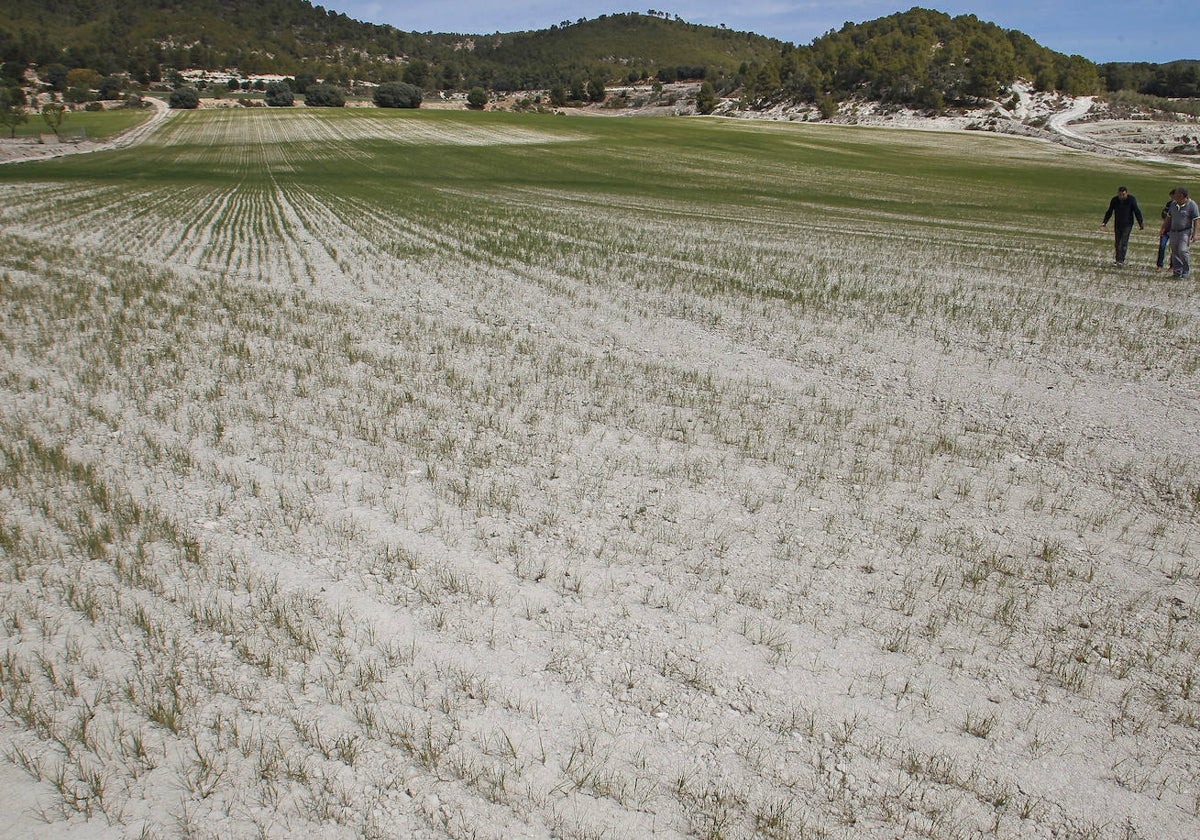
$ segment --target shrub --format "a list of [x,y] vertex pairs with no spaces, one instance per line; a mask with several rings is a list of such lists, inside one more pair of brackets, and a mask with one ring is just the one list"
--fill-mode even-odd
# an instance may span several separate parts
[[291,107],[294,103],[294,95],[291,89],[286,83],[280,82],[272,82],[266,86],[264,99],[267,106],[276,107]]
[[125,85],[125,79],[119,76],[111,75],[102,79],[98,87],[98,97],[103,100],[116,100],[120,99]]
[[376,106],[383,108],[418,108],[422,101],[422,93],[419,87],[403,82],[388,82],[380,85],[374,92],[374,102]]
[[297,73],[294,78],[295,83],[294,90],[301,95],[305,95],[309,87],[317,84],[317,78],[311,73]]
[[606,92],[603,81],[599,79],[593,78],[587,84],[587,96],[590,101],[594,103],[599,103],[604,101],[606,97]]
[[469,92],[467,96],[467,102],[469,107],[477,109],[483,109],[488,100],[488,96],[485,90],[480,87],[473,87]]
[[39,71],[40,76],[49,89],[60,93],[65,92],[68,86],[67,81],[67,75],[70,69],[60,63],[52,63]]
[[176,88],[171,91],[168,100],[169,107],[173,109],[196,109],[199,104],[199,93],[197,89],[185,86]]
[[305,93],[305,105],[311,107],[343,107],[346,101],[340,90],[330,84],[322,84],[309,85]]
[[69,87],[79,87],[89,90],[98,87],[103,78],[98,72],[89,68],[73,68],[67,72],[66,79],[66,85]]

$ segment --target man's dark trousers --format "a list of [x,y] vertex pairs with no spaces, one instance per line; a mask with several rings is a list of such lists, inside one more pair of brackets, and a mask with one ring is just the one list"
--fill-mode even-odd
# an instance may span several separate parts
[[1121,264],[1125,263],[1128,245],[1132,230],[1132,225],[1127,227],[1114,226],[1115,250],[1115,259],[1116,263]]

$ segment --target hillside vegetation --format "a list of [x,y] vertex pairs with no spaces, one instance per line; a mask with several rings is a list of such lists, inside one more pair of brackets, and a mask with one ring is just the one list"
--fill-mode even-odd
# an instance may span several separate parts
[[240,0],[195,0],[185,3],[172,0],[127,0],[119,4],[94,0],[49,0],[35,5],[15,0],[0,0],[0,50],[8,61],[44,64],[61,61],[74,66],[88,66],[104,74],[124,70],[136,73],[153,72],[155,66],[239,67],[251,72],[281,71],[296,72],[306,61],[336,59],[343,53],[396,54],[405,51],[404,34],[391,27],[363,23],[300,0],[266,0],[257,3]]
[[144,86],[161,80],[174,69],[231,70],[246,76],[268,74],[314,77],[345,85],[403,80],[429,91],[463,91],[477,87],[495,92],[678,79],[709,80],[716,92],[751,108],[786,102],[820,103],[830,112],[838,101],[861,98],[937,111],[1000,96],[1019,78],[1033,82],[1039,89],[1077,95],[1117,91],[1154,97],[1153,108],[1177,109],[1172,100],[1200,92],[1200,68],[1192,62],[1095,64],[1083,56],[1067,56],[1042,46],[1025,34],[965,15],[956,17],[921,7],[832,31],[805,45],[793,45],[751,33],[693,24],[660,12],[614,14],[561,22],[541,31],[482,34],[415,32],[358,21],[303,0],[199,0],[186,4],[169,0],[132,0],[118,5],[94,0],[48,0],[42,4],[0,0],[0,64],[10,85],[28,68],[88,69],[105,78],[119,73]]
[[1035,82],[1040,89],[1079,94],[1094,92],[1099,83],[1095,64],[1078,56],[1068,57],[1041,46],[1022,33],[1004,29],[970,15],[954,17],[938,12],[916,8],[863,24],[849,24],[814,41],[810,46],[787,50],[760,68],[747,82],[747,92],[752,98],[814,101],[825,95],[839,100],[852,96],[940,109],[949,102],[994,97],[1021,77]]
[[159,79],[166,68],[238,69],[246,73],[315,73],[323,77],[381,81],[397,79],[412,65],[419,65],[419,79],[426,88],[460,89],[510,80],[531,87],[570,82],[575,75],[599,76],[616,81],[639,69],[643,77],[665,67],[684,66],[733,73],[745,62],[764,61],[778,53],[784,44],[761,36],[639,14],[614,15],[557,25],[546,31],[485,36],[405,32],[393,27],[362,23],[300,0],[267,0],[261,4],[231,0],[199,0],[190,4],[136,0],[116,6],[91,0],[53,0],[38,7],[16,0],[0,0],[0,59],[23,66],[62,63],[69,67],[89,67],[104,75],[125,71],[143,82]]
[[567,82],[579,75],[606,75],[609,80],[635,80],[658,74],[664,77],[715,78],[735,75],[749,62],[768,62],[778,55],[786,44],[754,34],[694,24],[653,16],[631,13],[603,17],[540,31],[492,36],[475,40],[474,49],[480,59],[510,70],[515,87],[532,88],[555,82]]

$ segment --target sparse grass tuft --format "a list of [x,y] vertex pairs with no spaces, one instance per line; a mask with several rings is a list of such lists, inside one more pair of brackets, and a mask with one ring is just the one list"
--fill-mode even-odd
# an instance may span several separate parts
[[536,115],[283,111],[179,114],[151,144],[124,152],[5,169],[0,209],[0,708],[7,722],[0,749],[41,820],[141,836],[600,837],[967,837],[1197,835],[1200,589],[1196,412],[1181,396],[1200,390],[1200,311],[1185,289],[1103,266],[1107,246],[1078,229],[1075,196],[1108,195],[1113,178],[1156,186],[1173,172],[1125,161],[1118,167],[1014,139],[708,120],[572,120]]

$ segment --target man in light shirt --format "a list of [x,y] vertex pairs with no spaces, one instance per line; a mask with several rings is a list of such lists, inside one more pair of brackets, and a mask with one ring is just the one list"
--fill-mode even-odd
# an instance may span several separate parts
[[1190,275],[1190,245],[1196,233],[1197,223],[1200,218],[1200,209],[1194,200],[1190,199],[1187,189],[1183,187],[1176,187],[1174,199],[1168,206],[1170,219],[1169,234],[1169,243],[1171,250],[1171,263],[1172,276],[1179,279],[1187,279]]

